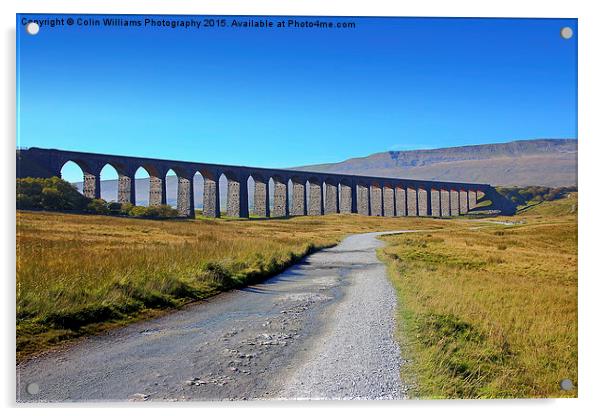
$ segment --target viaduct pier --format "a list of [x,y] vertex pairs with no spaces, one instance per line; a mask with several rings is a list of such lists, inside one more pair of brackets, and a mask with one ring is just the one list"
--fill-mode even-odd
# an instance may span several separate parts
[[[171,170],[177,175],[177,208],[181,217],[194,217],[194,175],[200,173],[203,178],[203,216],[220,217],[220,176],[225,176],[227,183],[227,194],[226,215],[230,217],[249,217],[252,204],[252,214],[259,217],[280,217],[342,213],[352,213],[375,216],[420,216],[451,217],[465,214],[476,207],[478,200],[487,199],[491,201],[490,209],[498,210],[504,214],[514,214],[514,207],[491,186],[486,184],[439,181],[430,181],[315,172],[287,169],[275,169],[190,162],[38,148],[20,149],[17,177],[39,176],[46,177],[61,176],[61,168],[68,162],[75,162],[83,171],[83,194],[91,198],[100,198],[101,187],[100,172],[109,163],[118,173],[118,202],[135,204],[135,172],[142,167],[149,175],[149,205],[166,204],[166,174]],[[253,202],[249,204],[248,178],[254,181]],[[273,181],[273,199],[270,205],[269,180]]]

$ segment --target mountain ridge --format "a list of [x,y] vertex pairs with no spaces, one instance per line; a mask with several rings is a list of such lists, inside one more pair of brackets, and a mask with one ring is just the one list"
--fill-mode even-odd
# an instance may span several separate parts
[[334,173],[350,173],[363,175],[396,177],[426,180],[452,180],[462,182],[472,182],[489,183],[496,186],[526,186],[537,185],[554,187],[559,186],[573,186],[577,184],[577,139],[534,139],[530,140],[517,140],[509,142],[430,149],[379,152],[368,156],[352,158],[337,163],[309,165],[293,168],[298,170]]

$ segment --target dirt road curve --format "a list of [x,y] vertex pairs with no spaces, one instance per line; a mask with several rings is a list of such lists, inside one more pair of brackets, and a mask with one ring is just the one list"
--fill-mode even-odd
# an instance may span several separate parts
[[383,243],[376,239],[380,232],[350,236],[337,246],[309,256],[304,262],[265,282],[245,289],[228,292],[160,318],[139,323],[85,340],[64,350],[45,355],[17,366],[17,401],[146,401],[256,399],[403,399],[406,388],[400,377],[401,357],[394,336],[395,293],[386,276],[384,265],[377,260],[374,250]]

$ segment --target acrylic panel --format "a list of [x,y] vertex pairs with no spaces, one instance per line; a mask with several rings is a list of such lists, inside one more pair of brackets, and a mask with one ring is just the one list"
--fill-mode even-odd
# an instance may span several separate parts
[[167,402],[224,400],[361,399],[366,400],[577,397],[577,19],[477,18],[17,14],[17,197],[16,389],[18,402]]

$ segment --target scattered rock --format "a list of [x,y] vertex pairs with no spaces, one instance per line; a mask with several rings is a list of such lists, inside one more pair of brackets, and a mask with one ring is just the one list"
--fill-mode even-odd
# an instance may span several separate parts
[[197,377],[194,378],[186,381],[185,384],[191,386],[199,386],[207,384],[207,381],[201,379]]
[[140,393],[137,393],[130,396],[130,401],[147,401],[149,397],[149,395]]

